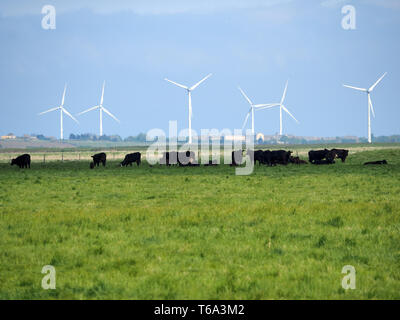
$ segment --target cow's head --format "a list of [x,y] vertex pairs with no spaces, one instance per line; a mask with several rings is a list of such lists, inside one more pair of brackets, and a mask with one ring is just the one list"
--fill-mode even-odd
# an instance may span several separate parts
[[348,154],[349,150],[343,150],[342,154],[340,158],[341,158],[342,162],[346,162],[345,161],[348,156]]
[[16,164],[16,159],[12,159],[11,162],[11,166]]
[[94,169],[94,162],[91,162],[90,165],[90,169]]

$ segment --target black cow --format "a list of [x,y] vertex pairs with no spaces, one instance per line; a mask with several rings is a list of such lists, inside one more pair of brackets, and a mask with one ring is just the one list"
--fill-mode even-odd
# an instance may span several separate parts
[[29,154],[26,154],[19,156],[11,161],[11,166],[16,165],[20,168],[30,168],[31,160],[31,158]]
[[195,158],[195,153],[192,151],[188,151],[184,152],[179,152],[177,156],[177,159],[179,166],[198,166],[198,165]]
[[332,149],[331,151],[335,153],[335,157],[339,158],[343,161],[341,162],[345,162],[345,161],[348,156],[349,150],[341,149]]
[[289,162],[290,157],[292,152],[290,151],[280,150],[270,151],[268,150],[263,152],[263,161],[270,166],[273,166],[278,164],[287,165]]
[[310,163],[313,163],[314,161],[318,161],[322,160],[326,158],[327,154],[330,151],[327,149],[323,149],[325,150],[318,150],[316,151],[312,150],[308,152],[309,160]]
[[232,161],[231,166],[237,166],[241,164],[242,164],[243,160],[243,151],[241,150],[237,150],[239,151],[232,151]]
[[385,165],[389,163],[385,160],[381,160],[382,161],[367,162],[363,164],[365,165]]
[[289,159],[290,164],[291,163],[300,165],[301,164],[308,164],[307,161],[303,160],[302,160],[298,157],[292,157],[292,155]]
[[127,154],[122,162],[120,163],[121,167],[130,165],[131,166],[133,165],[131,164],[136,162],[137,166],[139,166],[141,162],[141,153],[139,152],[134,152],[136,153]]
[[160,159],[160,164],[166,165],[168,166],[172,165],[177,164],[180,166],[196,166],[197,164],[196,160],[195,159],[195,153],[192,151],[188,151],[184,152],[165,152],[161,160]]
[[100,154],[96,154],[92,156],[93,160],[93,166],[99,166],[100,162],[104,165],[102,166],[106,166],[106,154],[104,153],[98,153]]
[[333,151],[326,149],[322,150],[319,150],[315,151],[313,150],[309,151],[308,156],[309,154],[309,162],[312,163],[316,161],[321,161],[325,159],[326,160],[330,163],[334,163],[333,159],[334,160],[336,156],[336,153]]
[[264,151],[260,150],[255,151],[251,150],[247,150],[247,154],[248,154],[252,162],[252,163],[256,164],[258,160],[258,163],[259,165],[264,164]]

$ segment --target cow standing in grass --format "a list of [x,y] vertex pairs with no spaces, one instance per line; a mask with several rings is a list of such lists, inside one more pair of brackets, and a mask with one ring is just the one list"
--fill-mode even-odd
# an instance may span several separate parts
[[254,151],[252,150],[247,150],[247,156],[248,154],[250,158],[252,163],[255,165],[258,162],[259,165],[264,164],[264,152],[261,150]]
[[286,165],[289,163],[290,157],[292,152],[283,150],[273,151],[268,150],[263,152],[263,158],[264,163],[270,166],[274,166],[278,164]]
[[308,156],[309,154],[309,162],[313,164],[331,164],[335,163],[334,160],[336,156],[336,153],[331,150],[325,149],[323,150],[319,150],[315,151],[313,150],[309,151]]
[[31,160],[31,158],[29,154],[25,154],[11,160],[11,166],[16,165],[20,168],[30,168]]
[[332,149],[331,151],[335,153],[335,157],[339,158],[344,163],[346,159],[348,156],[349,150],[341,149]]
[[100,154],[96,154],[92,156],[93,160],[93,167],[96,166],[98,167],[101,162],[104,165],[102,166],[106,166],[106,154],[104,153],[98,153]]
[[141,154],[140,152],[136,152],[136,153],[127,154],[122,162],[120,163],[121,167],[130,165],[131,167],[133,163],[136,163],[138,167],[139,166],[141,162]]

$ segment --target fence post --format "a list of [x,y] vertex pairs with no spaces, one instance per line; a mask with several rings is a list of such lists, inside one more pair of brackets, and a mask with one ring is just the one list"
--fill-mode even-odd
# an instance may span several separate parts
[[46,154],[43,154],[43,163],[47,162],[46,161]]
[[64,160],[63,152],[61,152],[62,157],[61,158],[62,163]]

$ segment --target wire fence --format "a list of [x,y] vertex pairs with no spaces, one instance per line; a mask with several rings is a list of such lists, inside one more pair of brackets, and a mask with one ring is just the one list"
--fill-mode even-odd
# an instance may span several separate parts
[[[91,161],[93,157],[90,157],[96,153],[103,152],[107,153],[107,160],[118,160],[122,161],[127,153],[121,152],[100,151],[98,152],[96,151],[95,153],[91,152],[30,152],[31,161],[37,163],[42,163],[58,161]],[[6,163],[11,162],[12,159],[17,157],[24,152],[16,153],[11,153],[7,152],[5,153],[0,153],[0,163]]]
[[[83,161],[88,162],[92,161],[92,156],[98,153],[103,152],[107,154],[107,161],[122,161],[128,153],[132,153],[132,151],[115,151],[106,150],[102,151],[90,152],[83,151],[85,152],[74,151],[76,152],[58,152],[54,151],[48,152],[29,152],[31,158],[31,162],[36,163],[58,162],[77,161]],[[11,163],[11,160],[19,156],[25,152],[22,151],[20,152],[0,152],[0,163]],[[208,154],[210,158],[216,158],[225,156],[229,158],[232,154],[230,152],[218,151],[212,151],[210,150]],[[196,152],[196,159],[199,161],[202,155],[206,154],[200,150]],[[156,152],[152,158],[152,160],[162,158],[162,153],[158,153]],[[141,150],[141,155],[142,161],[146,160],[146,150]]]

